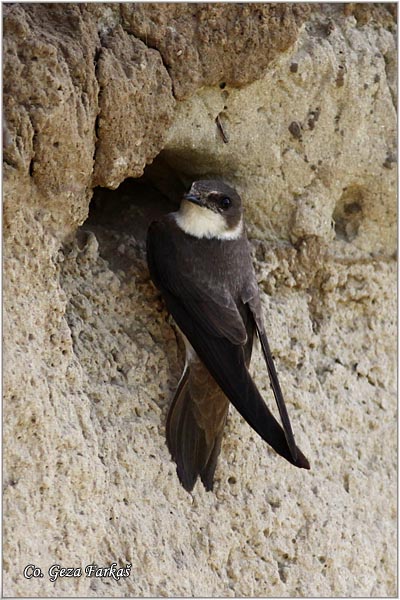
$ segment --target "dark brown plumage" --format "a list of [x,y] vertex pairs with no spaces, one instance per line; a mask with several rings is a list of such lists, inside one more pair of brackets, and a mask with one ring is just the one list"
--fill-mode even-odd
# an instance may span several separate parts
[[[194,183],[184,202],[189,203],[181,213],[172,213],[150,226],[147,241],[147,254],[150,273],[153,281],[162,294],[168,309],[186,338],[187,353],[185,370],[170,408],[167,423],[167,442],[182,485],[190,492],[199,476],[207,490],[211,490],[229,404],[228,399],[257,433],[279,454],[295,466],[308,469],[309,463],[296,445],[263,325],[259,293],[245,230],[241,225],[242,211],[241,200],[236,192],[221,182],[203,181]],[[255,330],[259,337],[283,427],[277,421],[265,404],[248,371]],[[192,205],[197,207],[193,214]]]

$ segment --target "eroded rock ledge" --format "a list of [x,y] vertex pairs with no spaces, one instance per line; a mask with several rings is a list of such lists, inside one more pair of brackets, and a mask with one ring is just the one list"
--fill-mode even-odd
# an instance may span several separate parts
[[[396,22],[392,4],[307,5],[271,4],[127,4],[4,4],[4,334],[6,355],[4,386],[4,524],[5,595],[44,596],[178,596],[382,596],[395,594],[396,476],[395,384],[396,210]],[[219,176],[234,184],[243,195],[269,335],[299,444],[312,462],[312,472],[299,474],[272,454],[232,410],[222,450],[214,495],[197,487],[192,498],[179,487],[164,441],[164,420],[183,360],[173,328],[148,277],[143,243],[148,220],[175,207],[181,191],[193,178]],[[53,564],[81,567],[93,562],[101,565],[132,563],[132,576],[119,582],[81,577],[50,582],[46,570]],[[252,371],[268,403],[273,404],[261,357],[256,352]],[[45,578],[27,580],[21,575],[27,563],[41,567]]]

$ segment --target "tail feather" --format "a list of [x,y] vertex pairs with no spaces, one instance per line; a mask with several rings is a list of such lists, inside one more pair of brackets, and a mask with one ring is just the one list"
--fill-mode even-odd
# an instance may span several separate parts
[[[187,367],[179,385],[168,414],[166,426],[166,434],[167,444],[172,457],[177,466],[177,474],[182,485],[188,492],[192,491],[198,477],[200,477],[207,491],[211,491],[213,487],[213,481],[218,457],[220,452],[225,418],[219,428],[215,427],[215,418],[207,424],[207,420],[199,418],[199,406],[196,402],[190,384],[190,367]],[[228,404],[226,400],[226,413]]]
[[213,449],[207,463],[203,469],[200,474],[201,480],[207,492],[213,490],[214,476],[217,464],[218,457],[220,453],[222,440],[223,429],[222,428],[219,434],[216,438]]

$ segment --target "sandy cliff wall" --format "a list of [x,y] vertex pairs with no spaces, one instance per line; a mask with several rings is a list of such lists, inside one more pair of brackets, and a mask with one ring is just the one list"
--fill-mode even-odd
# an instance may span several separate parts
[[[396,60],[394,11],[384,5],[76,5],[9,5],[4,5],[4,321],[5,351],[4,408],[4,594],[29,596],[214,595],[224,596],[395,595],[396,479],[395,297],[396,293]],[[297,471],[271,452],[232,409],[212,495],[197,485],[192,497],[180,487],[164,441],[165,414],[180,374],[183,354],[159,296],[149,281],[143,246],[146,225],[153,216],[174,207],[180,192],[192,179],[219,176],[236,186],[243,195],[270,340],[298,442],[312,463],[312,472]],[[75,577],[49,581],[47,570],[52,565],[81,568],[92,563],[104,566],[132,564],[131,575],[123,579]],[[256,352],[251,370],[269,405],[273,405],[263,362]],[[22,572],[29,563],[42,569],[44,577],[25,579]]]

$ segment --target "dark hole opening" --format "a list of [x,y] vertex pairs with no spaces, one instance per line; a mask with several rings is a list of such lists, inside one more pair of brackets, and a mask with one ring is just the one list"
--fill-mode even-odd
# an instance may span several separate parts
[[118,188],[114,190],[99,187],[95,188],[89,211],[89,216],[83,227],[93,231],[99,228],[104,228],[132,235],[140,244],[144,243],[148,226],[152,221],[169,212],[176,210],[179,206],[180,198],[191,182],[187,177],[171,168],[160,154],[151,165],[147,166],[142,177],[136,179],[129,178],[122,182]]
[[114,190],[100,187],[95,188],[90,205],[88,217],[78,233],[78,244],[85,246],[88,233],[92,232],[98,241],[100,255],[109,262],[110,268],[115,271],[121,269],[126,270],[133,257],[131,253],[135,252],[138,257],[143,259],[147,232],[150,223],[163,215],[178,209],[182,195],[191,185],[193,178],[184,173],[170,166],[161,153],[152,163],[146,167],[143,176],[137,179],[129,178],[122,182],[118,188]]
[[333,213],[333,218],[335,225],[336,238],[344,241],[351,242],[357,237],[359,229],[363,219],[363,210],[365,202],[364,195],[364,191],[358,186],[349,186],[344,189],[342,195],[337,204]]

